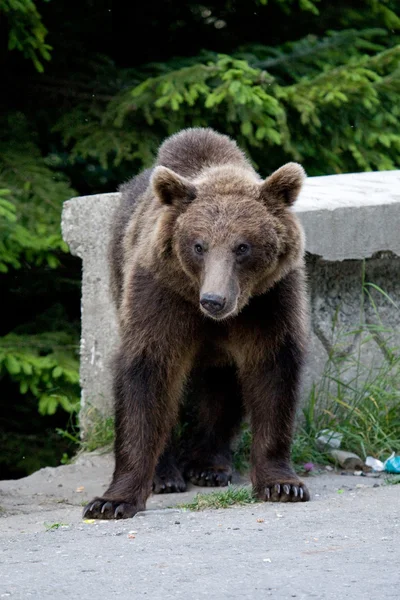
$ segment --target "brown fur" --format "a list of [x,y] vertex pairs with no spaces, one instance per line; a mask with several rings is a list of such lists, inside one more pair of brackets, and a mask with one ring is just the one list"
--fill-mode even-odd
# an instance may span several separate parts
[[[157,491],[183,491],[186,479],[205,485],[226,485],[231,477],[230,443],[245,413],[249,415],[252,428],[252,481],[256,494],[264,500],[293,501],[309,499],[308,491],[290,467],[290,450],[295,409],[307,335],[308,320],[303,260],[304,244],[302,229],[290,209],[300,190],[305,173],[300,165],[288,163],[263,182],[233,141],[209,129],[189,129],[172,136],[161,146],[154,169],[146,171],[121,187],[122,203],[117,212],[110,250],[112,292],[118,310],[121,344],[114,368],[114,386],[116,417],[116,465],[112,483],[103,498],[94,499],[86,508],[84,514],[99,518],[128,517],[143,509],[152,487]],[[187,423],[179,456],[173,443],[172,430],[178,421],[184,397]]]

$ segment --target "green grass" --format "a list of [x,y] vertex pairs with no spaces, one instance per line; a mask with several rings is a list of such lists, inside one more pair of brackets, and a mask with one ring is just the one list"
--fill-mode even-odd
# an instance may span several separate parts
[[192,502],[178,505],[179,508],[195,511],[199,511],[209,509],[217,509],[228,508],[232,506],[251,504],[258,502],[252,495],[251,487],[237,486],[229,486],[227,490],[221,491],[211,492],[208,494],[197,494]]
[[341,448],[355,453],[364,460],[369,455],[384,460],[394,451],[400,452],[400,357],[394,357],[390,360],[383,359],[381,363],[371,368],[353,364],[356,373],[350,378],[346,378],[352,358],[342,361],[339,369],[330,358],[320,382],[314,387],[302,412],[302,417],[295,436],[292,451],[292,459],[295,464],[303,464],[309,462],[325,464],[331,460],[328,453],[320,451],[316,445],[316,439],[320,430],[327,429],[343,434]]
[[303,422],[297,433],[293,449],[293,459],[302,461],[309,455],[309,460],[321,461],[325,456],[315,448],[316,435],[323,429],[330,429],[343,435],[341,447],[357,454],[364,459],[369,455],[382,459],[388,458],[392,451],[400,451],[400,357],[389,360],[382,360],[381,364],[369,369],[360,364],[356,365],[356,373],[351,379],[346,379],[345,375],[351,359],[341,365],[342,371],[329,364],[319,385],[315,386],[303,411]]
[[[298,440],[293,449],[303,460],[306,452],[315,452],[315,438],[321,429],[330,429],[343,435],[341,448],[354,452],[364,459],[369,455],[382,459],[387,458],[393,451],[400,452],[400,349],[391,346],[391,340],[395,332],[382,324],[371,289],[382,295],[398,311],[397,307],[384,291],[375,285],[364,282],[361,303],[361,324],[355,329],[345,333],[338,331],[321,380],[314,386],[303,412],[303,421],[298,433]],[[363,360],[365,345],[373,344],[381,349],[381,356],[371,364],[366,364]],[[364,304],[367,300],[373,310],[376,323],[367,322],[364,316]],[[343,347],[348,347],[348,339],[356,341],[351,352],[343,352]]]
[[[80,439],[79,426],[72,423],[68,431],[59,429],[57,431],[61,436],[66,438],[76,444],[78,452],[91,452],[95,450],[103,449],[105,452],[111,450],[114,440],[114,418],[110,416],[106,417],[95,407],[91,406],[86,410],[85,421],[90,424],[86,428],[84,437]],[[62,464],[68,464],[71,459],[65,454],[62,459]],[[79,414],[77,414],[74,419],[77,423]]]
[[[373,294],[380,293],[392,306],[392,310],[398,308],[387,294],[377,286],[365,282],[363,273],[363,291],[360,306],[360,325],[352,331],[342,332],[336,325],[333,332],[334,342],[321,379],[314,386],[302,410],[292,446],[292,460],[297,470],[301,471],[304,464],[310,462],[321,465],[332,462],[328,452],[321,452],[316,445],[316,439],[320,430],[327,429],[343,434],[341,448],[355,453],[364,459],[369,455],[384,460],[393,452],[400,453],[400,349],[391,346],[391,338],[395,332],[384,325],[381,321]],[[243,431],[234,456],[235,467],[239,470],[246,468],[249,459],[251,440],[251,435],[248,428]],[[363,364],[364,345],[375,343],[381,350],[381,358],[372,365]],[[364,303],[368,301],[374,311],[376,323],[371,325],[364,317]],[[344,349],[349,347],[349,340],[356,340],[352,351],[346,353]]]
[[85,438],[82,440],[81,445],[83,451],[90,452],[100,448],[111,449],[114,441],[114,417],[105,417],[100,414],[97,418],[92,420],[91,423],[86,432]]

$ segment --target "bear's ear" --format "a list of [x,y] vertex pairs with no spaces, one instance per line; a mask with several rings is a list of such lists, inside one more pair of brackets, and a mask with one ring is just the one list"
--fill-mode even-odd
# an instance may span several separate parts
[[152,177],[152,185],[155,195],[165,204],[183,208],[186,205],[190,204],[196,197],[196,187],[190,182],[173,171],[163,166],[159,166],[154,169]]
[[283,166],[270,175],[261,186],[261,198],[264,203],[273,206],[279,203],[290,207],[296,200],[300,191],[304,180],[306,176],[304,169],[300,164],[292,162]]

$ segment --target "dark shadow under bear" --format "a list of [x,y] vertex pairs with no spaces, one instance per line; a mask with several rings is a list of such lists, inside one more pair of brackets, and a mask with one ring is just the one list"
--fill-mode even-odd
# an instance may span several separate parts
[[[232,479],[231,443],[245,414],[249,416],[252,431],[251,476],[255,495],[266,501],[307,501],[310,495],[289,464],[295,411],[308,331],[308,314],[305,290],[303,233],[290,207],[297,198],[305,174],[301,166],[290,162],[262,181],[233,141],[209,129],[187,129],[168,139],[160,148],[155,167],[138,175],[121,188],[122,202],[116,213],[110,252],[112,292],[118,312],[121,342],[114,368],[115,423],[116,431],[115,452],[116,464],[112,482],[103,497],[92,500],[83,511],[86,518],[127,518],[144,509],[150,492],[182,492],[188,480],[198,485],[225,486]],[[173,432],[181,417],[185,424],[178,449],[174,443]]]

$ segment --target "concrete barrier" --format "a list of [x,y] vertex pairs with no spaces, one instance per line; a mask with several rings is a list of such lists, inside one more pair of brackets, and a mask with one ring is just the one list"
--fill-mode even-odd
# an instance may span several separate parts
[[[390,343],[400,345],[400,313],[388,299],[370,286],[375,305],[361,300],[363,276],[365,270],[364,281],[371,282],[384,290],[399,307],[400,300],[400,171],[387,171],[308,178],[295,207],[306,232],[307,263],[312,312],[312,327],[309,362],[305,376],[303,395],[307,394],[313,382],[320,377],[328,356],[333,351],[338,330],[345,336],[339,352],[350,354],[354,351],[358,325],[362,322],[379,323],[379,319],[396,334]],[[83,263],[82,290],[81,379],[82,393],[82,424],[84,430],[87,423],[87,406],[93,406],[105,415],[110,414],[112,407],[111,378],[110,362],[118,342],[116,318],[109,292],[109,277],[106,259],[110,227],[115,209],[119,201],[119,193],[74,198],[64,203],[62,219],[63,236],[73,254],[80,257]],[[364,359],[370,362],[381,360],[386,351],[383,342],[384,333],[373,334],[363,348]]]

